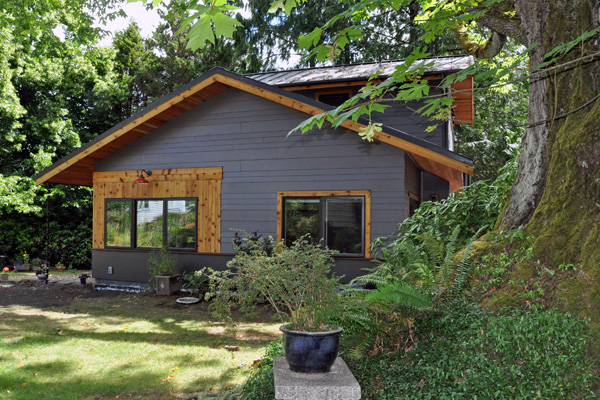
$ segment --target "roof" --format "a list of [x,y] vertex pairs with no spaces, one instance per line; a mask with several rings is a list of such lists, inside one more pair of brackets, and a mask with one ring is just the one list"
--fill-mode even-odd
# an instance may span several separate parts
[[[308,115],[315,115],[334,108],[307,97],[216,67],[195,80],[166,96],[110,129],[42,171],[35,176],[37,185],[48,182],[86,186],[93,186],[93,175],[95,163],[149,133],[192,108],[231,87],[244,91],[302,112]],[[374,139],[407,151],[422,169],[451,182],[461,180],[463,173],[473,175],[473,162],[468,158],[388,126],[382,126],[382,132],[376,133]],[[368,120],[362,118],[355,122],[348,119],[340,126],[358,132],[368,124]]]
[[[361,80],[367,79],[373,74],[379,71],[381,77],[386,77],[395,71],[396,67],[405,64],[403,60],[391,61],[326,67],[322,67],[248,74],[244,76],[270,85],[281,86],[295,85],[319,82],[319,83],[340,81]],[[435,63],[427,69],[427,73],[452,73],[464,69],[473,64],[473,56],[454,56],[452,57],[440,57],[423,59],[425,61]]]

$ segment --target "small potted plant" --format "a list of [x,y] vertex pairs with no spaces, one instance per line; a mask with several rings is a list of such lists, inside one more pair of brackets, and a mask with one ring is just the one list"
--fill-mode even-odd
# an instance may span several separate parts
[[59,262],[56,265],[56,269],[58,272],[62,272],[66,270],[67,268],[63,263]]
[[85,285],[87,280],[90,276],[88,274],[84,273],[82,273],[78,278],[80,279],[80,283],[83,285]]
[[314,373],[328,372],[336,359],[339,346],[339,336],[342,329],[332,324],[333,320],[341,314],[341,299],[336,288],[339,278],[329,276],[333,262],[331,251],[319,245],[312,244],[307,237],[303,237],[289,247],[281,243],[276,245],[271,238],[271,246],[266,246],[277,250],[270,254],[265,251],[264,243],[260,244],[256,241],[250,246],[237,246],[238,250],[244,248],[228,264],[229,271],[211,271],[211,291],[207,294],[207,298],[213,298],[211,309],[216,317],[231,323],[231,307],[240,307],[240,311],[245,312],[252,310],[258,302],[266,300],[283,320],[289,322],[280,328],[283,333],[283,344],[285,355],[291,370],[295,372]]
[[181,268],[178,260],[175,255],[168,254],[164,248],[163,249],[151,253],[148,260],[149,280],[149,285],[155,287],[157,295],[172,295],[181,289],[181,283],[179,279],[179,272]]
[[40,265],[36,270],[35,272],[38,279],[44,281],[47,285],[48,281],[49,273],[49,268],[44,264],[40,264]]

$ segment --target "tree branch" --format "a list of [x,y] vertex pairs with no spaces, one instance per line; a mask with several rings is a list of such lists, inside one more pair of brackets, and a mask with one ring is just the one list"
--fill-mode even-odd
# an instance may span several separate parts
[[486,43],[482,45],[479,44],[470,40],[466,31],[466,28],[464,24],[460,24],[455,31],[455,37],[458,43],[467,53],[479,58],[488,59],[493,57],[500,52],[507,39],[506,35],[493,31],[490,37]]

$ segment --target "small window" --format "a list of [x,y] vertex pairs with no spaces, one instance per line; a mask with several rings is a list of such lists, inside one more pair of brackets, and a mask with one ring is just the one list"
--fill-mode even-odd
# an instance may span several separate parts
[[330,249],[338,251],[339,255],[354,256],[365,256],[365,201],[363,196],[332,196],[330,197],[285,197],[283,202],[284,210],[284,219],[282,235],[286,245],[290,245],[299,238],[308,234],[315,244],[323,240]]
[[319,101],[326,104],[336,107],[340,106],[342,104],[351,97],[351,91],[347,91],[343,92],[317,93],[316,98]]

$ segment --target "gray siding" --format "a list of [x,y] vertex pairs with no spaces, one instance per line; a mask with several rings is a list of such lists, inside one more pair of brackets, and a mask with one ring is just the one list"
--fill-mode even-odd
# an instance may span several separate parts
[[243,229],[249,232],[258,230],[260,234],[276,236],[276,201],[278,191],[329,190],[372,190],[372,239],[392,233],[398,223],[406,217],[407,203],[404,182],[404,152],[383,143],[370,143],[363,141],[352,131],[327,129],[303,135],[296,133],[286,138],[287,132],[308,117],[304,114],[235,89],[229,89],[97,163],[96,171],[107,171],[176,168],[223,167],[221,225],[223,253],[232,252],[233,229]]
[[423,194],[422,201],[431,201],[431,195],[434,194],[438,195],[440,200],[448,198],[449,192],[449,183],[446,181],[440,178],[425,172],[423,172],[422,184]]
[[[446,122],[439,121],[433,122],[424,117],[418,115],[414,112],[423,106],[420,103],[412,102],[407,104],[403,102],[395,101],[385,103],[390,107],[386,109],[384,113],[373,113],[372,118],[376,121],[391,127],[410,134],[421,139],[428,141],[442,147],[447,147],[446,130],[445,128]],[[350,87],[331,88],[323,89],[303,90],[295,92],[315,100],[316,92],[325,93],[329,92],[333,93],[351,89],[355,95],[362,86],[354,86]],[[431,132],[426,132],[426,128],[437,123],[437,127]],[[430,94],[442,93],[440,91],[432,88]],[[434,81],[432,84],[440,83]]]

